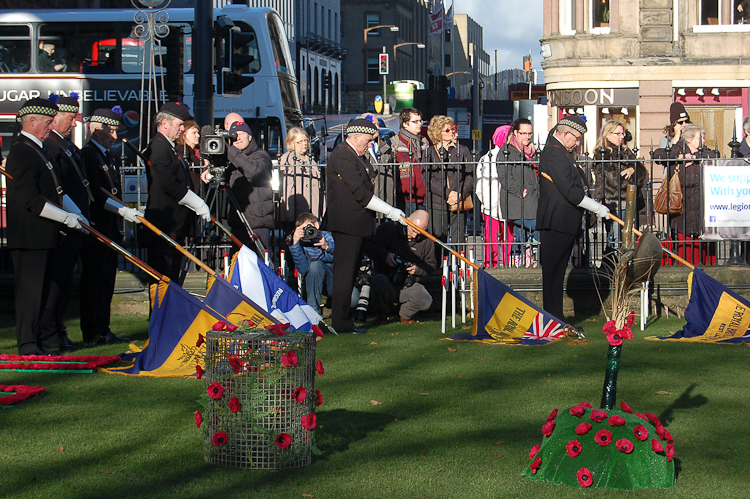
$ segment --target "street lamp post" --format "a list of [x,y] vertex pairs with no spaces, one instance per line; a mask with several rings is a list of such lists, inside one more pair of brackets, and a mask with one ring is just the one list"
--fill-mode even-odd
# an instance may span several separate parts
[[397,58],[397,48],[402,46],[415,45],[416,45],[418,49],[424,49],[426,45],[420,42],[404,42],[402,43],[396,44],[393,46],[394,60],[394,62]]
[[369,87],[368,60],[367,44],[368,42],[368,32],[376,29],[383,28],[389,28],[391,32],[399,32],[399,27],[392,25],[378,25],[370,27],[364,29],[364,54],[365,70],[364,74],[365,84],[365,93],[364,97],[365,101],[365,111],[367,111],[367,103]]

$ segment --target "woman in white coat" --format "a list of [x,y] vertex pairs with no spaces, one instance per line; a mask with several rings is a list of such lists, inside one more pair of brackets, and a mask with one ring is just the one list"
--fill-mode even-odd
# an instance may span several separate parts
[[493,135],[493,148],[479,160],[476,173],[476,194],[482,205],[482,214],[485,230],[485,246],[484,267],[506,266],[510,265],[510,256],[513,239],[513,224],[503,219],[500,206],[500,186],[498,175],[497,161],[503,161],[500,151],[507,139],[510,129],[510,125],[504,125],[497,128]]

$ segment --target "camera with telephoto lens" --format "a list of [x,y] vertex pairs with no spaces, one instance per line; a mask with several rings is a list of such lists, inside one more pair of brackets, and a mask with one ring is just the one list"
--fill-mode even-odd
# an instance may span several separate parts
[[371,291],[370,282],[372,275],[372,263],[369,257],[365,255],[360,263],[359,272],[354,286],[360,289],[359,297],[357,302],[355,315],[354,318],[356,322],[365,322],[367,318],[367,313],[369,305],[370,291]]
[[391,274],[391,282],[399,288],[407,288],[413,286],[416,281],[416,276],[408,273],[408,269],[412,264],[407,262],[403,262],[400,258],[396,258],[397,265],[395,270]]
[[303,236],[300,240],[300,244],[312,246],[322,238],[319,231],[313,224],[307,224],[303,229]]

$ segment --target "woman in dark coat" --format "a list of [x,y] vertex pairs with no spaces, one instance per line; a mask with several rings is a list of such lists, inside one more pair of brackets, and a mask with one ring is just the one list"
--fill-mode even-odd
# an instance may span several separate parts
[[702,242],[698,239],[702,233],[701,206],[702,191],[700,160],[706,158],[713,158],[717,156],[713,150],[705,149],[705,130],[700,126],[693,124],[687,124],[682,132],[682,138],[670,148],[669,158],[676,161],[670,161],[669,174],[664,181],[669,181],[672,175],[677,174],[681,183],[683,195],[683,214],[669,216],[670,233],[671,239],[677,240],[676,247],[671,249],[692,264],[715,265],[715,243]]
[[458,211],[450,211],[452,207],[460,206],[463,200],[472,198],[474,185],[473,178],[473,159],[467,147],[457,143],[457,127],[451,117],[439,115],[432,118],[428,130],[428,135],[433,145],[426,150],[424,171],[426,192],[425,205],[430,214],[430,233],[443,240],[450,237],[449,243],[463,243],[465,239],[465,222],[466,212]]
[[[641,162],[637,160],[635,155],[624,143],[625,129],[622,123],[613,120],[607,122],[602,126],[597,148],[594,153],[594,165],[593,170],[595,182],[595,199],[608,207],[610,211],[622,219],[624,214],[628,187],[634,185],[640,190],[645,187],[648,177],[648,171]],[[620,243],[620,226],[613,227],[612,220],[606,220],[605,225],[607,233],[607,247],[617,247]],[[645,206],[643,202],[643,193],[639,192],[638,198],[639,210]]]

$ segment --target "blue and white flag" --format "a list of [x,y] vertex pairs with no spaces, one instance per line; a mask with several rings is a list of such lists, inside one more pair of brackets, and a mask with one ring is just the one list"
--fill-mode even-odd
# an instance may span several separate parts
[[282,323],[290,323],[295,330],[311,331],[311,326],[319,323],[323,319],[316,311],[297,295],[294,291],[251,250],[244,245],[233,257],[229,272],[229,283],[240,291],[252,301]]

